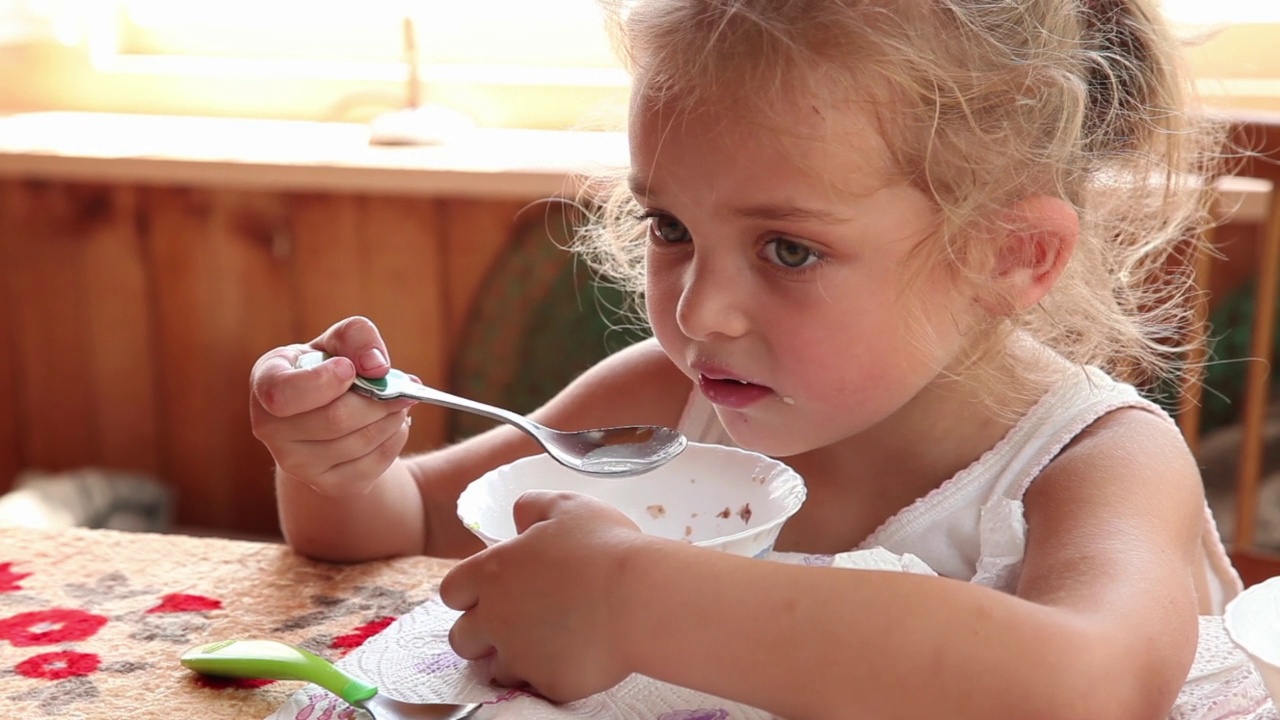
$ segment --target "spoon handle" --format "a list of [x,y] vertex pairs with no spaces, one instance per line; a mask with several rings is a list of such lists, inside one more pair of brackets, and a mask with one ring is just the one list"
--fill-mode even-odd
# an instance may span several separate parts
[[[391,369],[384,378],[372,378],[357,376],[351,390],[378,400],[389,400],[408,398],[465,412],[469,412],[514,425],[537,438],[535,430],[527,419],[516,413],[458,396],[417,382],[401,370]],[[305,354],[298,359],[297,368],[314,367],[330,357],[326,353],[314,352]]]
[[353,388],[358,392],[377,399],[386,400],[401,398],[408,398],[457,410],[474,413],[500,421],[523,426],[525,419],[517,414],[509,411],[455,395],[417,382],[401,371],[392,368],[384,378],[375,379],[358,376],[354,382]]
[[238,639],[215,642],[191,648],[180,657],[181,664],[191,670],[208,675],[226,677],[296,680],[312,682],[337,695],[349,704],[357,706],[378,693],[378,688],[346,673],[326,660],[298,647],[272,640],[242,640]]

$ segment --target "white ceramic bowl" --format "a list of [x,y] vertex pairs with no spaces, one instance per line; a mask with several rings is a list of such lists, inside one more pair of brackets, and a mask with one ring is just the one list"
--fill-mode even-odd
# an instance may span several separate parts
[[599,498],[625,513],[645,533],[751,557],[769,553],[784,522],[802,506],[807,492],[800,476],[786,464],[759,454],[725,446],[691,443],[676,459],[646,474],[624,479],[600,479],[565,468],[544,454],[527,457],[495,469],[470,483],[458,499],[457,512],[461,522],[489,546],[515,536],[512,505],[523,492],[536,489],[579,492]]
[[1273,701],[1280,705],[1280,577],[1274,577],[1246,589],[1226,606],[1223,619],[1225,631],[1231,640],[1249,657],[1262,679]]

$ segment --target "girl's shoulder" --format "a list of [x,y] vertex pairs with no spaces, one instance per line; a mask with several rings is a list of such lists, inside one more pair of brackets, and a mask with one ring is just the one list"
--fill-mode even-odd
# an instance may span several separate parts
[[665,390],[678,394],[681,406],[692,382],[665,352],[654,338],[647,338],[614,352],[587,372],[594,381],[603,384],[613,384],[657,391],[660,395]]
[[1028,512],[1122,517],[1160,506],[1170,521],[1182,520],[1188,528],[1200,528],[1204,513],[1204,494],[1196,461],[1177,425],[1160,406],[1142,397],[1132,386],[1114,380],[1099,371],[1092,371],[1089,382],[1077,382],[1062,402],[1094,405],[1079,428],[1039,473],[1025,493]]

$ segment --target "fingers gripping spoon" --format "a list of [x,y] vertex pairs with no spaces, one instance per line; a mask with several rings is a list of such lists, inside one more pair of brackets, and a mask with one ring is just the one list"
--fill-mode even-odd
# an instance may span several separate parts
[[[408,398],[480,415],[513,425],[535,439],[553,459],[565,466],[586,474],[607,477],[626,477],[645,473],[673,459],[685,449],[687,441],[684,435],[672,429],[658,426],[629,426],[570,432],[552,430],[517,413],[453,395],[417,382],[401,371],[393,369],[383,378],[356,377],[352,390],[378,400]],[[314,367],[328,358],[323,352],[312,352],[300,357],[296,365],[301,368]]]
[[301,680],[313,683],[336,695],[351,705],[365,710],[376,720],[462,720],[473,717],[482,704],[409,703],[391,698],[379,692],[377,687],[352,676],[322,658],[298,647],[272,640],[227,640],[194,647],[180,657],[181,664],[191,670],[208,675],[226,677],[289,680]]

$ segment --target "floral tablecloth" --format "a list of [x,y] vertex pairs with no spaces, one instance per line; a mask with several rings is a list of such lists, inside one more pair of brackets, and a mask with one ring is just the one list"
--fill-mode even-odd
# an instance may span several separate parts
[[[0,528],[0,720],[166,719],[259,720],[272,716],[303,720],[354,720],[355,713],[326,697],[307,704],[309,686],[301,682],[208,679],[181,667],[177,658],[190,646],[230,638],[273,638],[297,645],[368,675],[409,668],[414,677],[395,679],[405,693],[448,675],[421,659],[424,637],[443,650],[447,611],[437,602],[438,585],[453,561],[416,557],[350,565],[333,565],[306,560],[283,545],[207,538],[79,529],[58,531]],[[1225,636],[1220,618],[1201,617],[1199,652],[1171,720],[1277,720],[1277,714],[1256,672]],[[695,714],[597,712],[610,697],[591,698],[564,708],[542,708],[555,717],[747,718],[724,709]],[[496,710],[526,708],[518,692],[492,701]],[[387,653],[399,643],[414,645],[415,652]],[[308,709],[294,711],[299,698]]]
[[149,718],[260,719],[272,714],[303,682],[214,681],[194,675],[177,663],[181,652],[194,645],[235,637],[265,637],[292,643],[335,661],[401,616],[434,596],[450,561],[421,557],[352,565],[332,565],[306,560],[282,545],[207,538],[80,529],[52,531],[0,527],[0,718],[45,719]]

